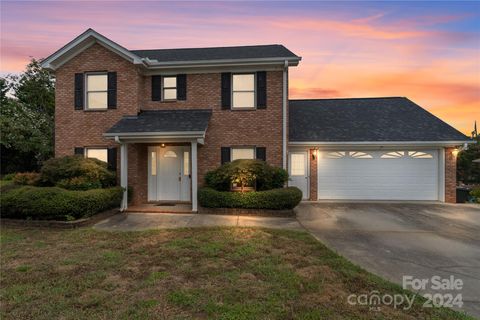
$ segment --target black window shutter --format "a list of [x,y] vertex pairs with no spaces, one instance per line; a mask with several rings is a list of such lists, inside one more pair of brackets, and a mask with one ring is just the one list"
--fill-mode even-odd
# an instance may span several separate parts
[[231,107],[231,73],[222,73],[221,76],[221,101],[222,109],[230,109]]
[[75,147],[74,149],[74,153],[75,155],[79,155],[84,156],[84,148],[82,147]]
[[266,161],[266,147],[257,147],[256,150],[256,159]]
[[82,73],[76,73],[75,76],[74,92],[75,91],[74,97],[75,95],[74,100],[75,110],[83,110],[84,102],[84,74]]
[[161,101],[161,76],[159,75],[154,75],[156,76],[152,76],[151,83],[152,84],[151,93],[152,97],[152,101]]
[[178,75],[177,76],[177,100],[186,100],[187,92],[186,75],[184,74],[180,74]]
[[265,71],[258,71],[257,74],[256,85],[257,83],[257,109],[265,109],[267,105],[267,92],[266,87],[267,89],[266,79],[267,75]]
[[114,171],[116,171],[117,165],[117,149],[116,147],[112,147],[108,149],[107,157],[108,165],[108,169]]
[[223,164],[231,161],[230,154],[230,147],[221,147],[221,162],[222,166]]
[[108,109],[116,109],[117,107],[117,73],[115,72],[108,72]]

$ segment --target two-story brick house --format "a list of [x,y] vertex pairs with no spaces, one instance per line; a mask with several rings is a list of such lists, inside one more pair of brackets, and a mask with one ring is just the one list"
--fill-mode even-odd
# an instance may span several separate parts
[[[455,157],[452,150],[468,141],[467,137],[405,98],[288,100],[288,68],[298,66],[301,58],[280,45],[180,49],[128,50],[90,28],[41,63],[56,74],[55,156],[78,154],[103,160],[119,173],[121,186],[133,186],[133,204],[163,201],[190,202],[193,211],[197,211],[197,187],[202,184],[205,173],[225,162],[243,158],[257,158],[288,169],[291,176],[290,184],[302,189],[305,199],[351,199],[428,200],[455,201]],[[126,197],[121,207],[127,209]]]

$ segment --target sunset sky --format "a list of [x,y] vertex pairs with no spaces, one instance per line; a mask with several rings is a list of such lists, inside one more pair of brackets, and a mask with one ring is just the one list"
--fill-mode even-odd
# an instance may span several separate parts
[[470,134],[475,119],[480,123],[480,2],[358,2],[196,2],[80,1],[49,2],[1,1],[1,75],[22,72],[30,57],[44,58],[90,27],[129,49],[143,49],[268,44],[283,44],[302,58],[300,65],[290,70],[290,98],[364,97],[383,96],[406,96],[465,133]]

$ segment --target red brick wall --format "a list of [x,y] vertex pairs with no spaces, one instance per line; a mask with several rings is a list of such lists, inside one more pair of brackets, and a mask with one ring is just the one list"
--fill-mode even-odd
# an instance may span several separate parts
[[316,201],[318,196],[318,183],[317,164],[317,160],[315,157],[315,161],[312,157],[314,153],[316,158],[318,156],[318,152],[314,149],[310,149],[309,151],[310,163],[310,196],[309,200],[314,201]]
[[[220,165],[220,147],[225,146],[250,146],[267,147],[267,162],[276,166],[282,166],[282,71],[267,72],[267,109],[248,111],[221,110],[221,73],[187,75],[187,100],[172,102],[151,101],[151,77],[142,75],[138,68],[123,58],[96,44],[74,58],[57,70],[55,138],[55,156],[72,155],[75,147],[89,147],[116,146],[116,142],[104,138],[102,134],[113,125],[124,115],[134,115],[141,109],[212,109],[213,113],[208,128],[204,145],[199,145],[198,154],[198,180],[201,185],[206,172]],[[87,111],[74,109],[74,74],[88,71],[117,71],[117,110]],[[134,203],[147,201],[147,145],[130,145],[128,158],[129,166],[129,185],[134,186]]]
[[143,109],[212,109],[212,116],[208,126],[206,137],[204,145],[199,145],[198,154],[198,178],[199,184],[203,184],[203,179],[206,172],[220,166],[220,151],[222,146],[249,146],[266,147],[267,153],[267,162],[276,166],[282,166],[282,87],[283,75],[281,71],[267,72],[267,109],[253,110],[221,110],[221,73],[205,74],[187,74],[187,100],[171,102],[151,101],[151,77],[145,77]]
[[445,148],[445,202],[452,203],[456,203],[456,164],[457,160],[456,156],[452,154],[453,148]]

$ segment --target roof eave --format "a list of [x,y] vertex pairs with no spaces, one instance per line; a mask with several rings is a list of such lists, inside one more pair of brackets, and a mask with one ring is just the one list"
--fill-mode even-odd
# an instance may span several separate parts
[[376,147],[385,146],[420,146],[443,147],[453,147],[465,144],[476,143],[472,140],[449,140],[447,141],[340,141],[336,142],[324,141],[289,141],[289,146],[311,146],[320,147],[324,146],[327,147],[337,146],[342,147],[353,146],[351,147],[360,146],[378,146]]
[[207,60],[191,60],[187,61],[165,62],[160,62],[156,60],[152,60],[145,57],[143,60],[148,69],[166,69],[174,67],[191,68],[213,67],[228,66],[235,66],[260,65],[285,65],[285,62],[287,62],[289,66],[297,66],[302,58],[300,57],[280,57],[278,58],[262,58],[240,59],[229,59]]
[[205,138],[205,131],[178,131],[174,132],[168,131],[163,132],[108,132],[103,134],[104,137],[111,138],[119,137],[120,138],[131,138],[148,137],[177,138]]
[[101,45],[128,60],[134,64],[144,64],[143,59],[134,54],[127,49],[114,42],[92,29],[89,29],[71,41],[41,62],[41,66],[49,70],[54,71],[73,58],[96,43]]

